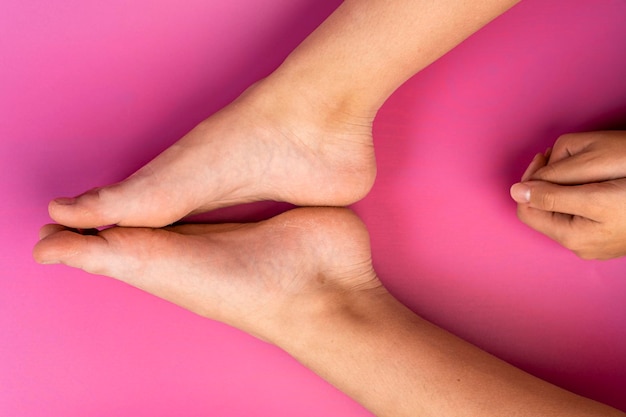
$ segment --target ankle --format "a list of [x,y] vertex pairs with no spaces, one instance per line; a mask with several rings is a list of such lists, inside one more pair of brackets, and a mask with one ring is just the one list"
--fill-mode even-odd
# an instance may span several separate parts
[[[370,191],[376,177],[376,168],[372,136],[373,114],[361,113],[354,109],[344,108],[342,103],[336,103],[330,98],[320,96],[319,92],[311,91],[296,84],[289,83],[273,75],[254,84],[233,105],[247,107],[246,113],[254,117],[256,126],[262,130],[262,135],[277,141],[275,145],[283,147],[287,143],[302,157],[309,158],[299,165],[315,167],[306,179],[309,186],[283,187],[278,199],[300,205],[346,206],[360,200]],[[278,184],[285,178],[283,172],[279,172],[277,177],[269,183]],[[314,192],[303,197],[302,192],[307,189]]]
[[321,343],[334,333],[342,332],[359,327],[374,325],[377,321],[378,312],[388,310],[390,305],[396,302],[386,289],[381,285],[374,288],[365,289],[354,291],[319,294],[315,297],[302,298],[294,299],[290,306],[281,316],[271,336],[265,339],[296,357]]
[[371,141],[371,132],[374,118],[378,109],[359,104],[347,94],[332,94],[288,75],[276,72],[254,84],[242,96],[274,117],[290,117],[299,122],[310,123],[329,133],[357,133]]

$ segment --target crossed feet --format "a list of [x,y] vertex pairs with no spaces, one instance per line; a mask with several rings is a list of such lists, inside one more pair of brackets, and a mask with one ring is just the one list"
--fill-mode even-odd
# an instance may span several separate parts
[[[179,141],[126,180],[113,185],[89,191],[75,198],[57,199],[49,204],[50,215],[58,224],[44,226],[33,254],[39,263],[60,263],[116,278],[203,315],[232,325],[265,340],[278,344],[290,324],[297,328],[306,318],[353,305],[354,294],[385,292],[371,267],[368,232],[358,218],[345,208],[299,208],[260,223],[211,225],[193,224],[165,227],[187,215],[235,204],[260,200],[274,200],[309,206],[343,206],[359,200],[370,190],[376,174],[371,132],[372,118],[360,117],[295,94],[267,94],[268,88],[259,82],[226,108],[203,122]],[[94,234],[82,234],[70,228],[93,228],[107,225],[128,226],[107,228]]]

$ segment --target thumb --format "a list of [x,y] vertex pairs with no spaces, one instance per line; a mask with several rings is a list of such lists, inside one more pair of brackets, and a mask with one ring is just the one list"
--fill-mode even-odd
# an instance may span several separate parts
[[526,204],[530,207],[549,212],[561,213],[589,218],[593,219],[595,214],[593,209],[594,205],[590,204],[589,191],[592,184],[577,186],[565,186],[542,181],[528,181],[512,185],[510,192],[511,196],[518,204]]

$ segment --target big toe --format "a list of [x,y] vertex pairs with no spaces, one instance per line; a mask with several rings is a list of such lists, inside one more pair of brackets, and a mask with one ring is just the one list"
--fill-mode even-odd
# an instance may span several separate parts
[[52,200],[48,205],[48,209],[50,217],[57,222],[68,227],[81,228],[99,227],[116,224],[136,216],[128,209],[133,206],[132,198],[128,198],[118,185],[92,189],[76,197],[71,198],[63,197]]
[[94,256],[94,249],[99,250],[103,244],[103,240],[100,237],[91,235],[83,235],[56,224],[50,224],[43,227],[40,231],[40,240],[35,246],[33,250],[33,258],[39,263],[46,264],[61,263],[80,268],[85,268],[91,259],[102,261],[102,256]]
[[186,206],[183,199],[176,198],[163,190],[163,184],[155,184],[151,181],[131,178],[110,186],[93,189],[73,198],[58,198],[50,202],[48,208],[50,217],[60,224],[75,228],[94,228],[111,225],[142,227],[161,227],[173,223],[188,214],[190,210]]
[[32,254],[35,261],[42,264],[64,264],[71,267],[78,268],[90,273],[109,276],[124,280],[128,273],[137,263],[140,257],[136,253],[143,254],[147,250],[132,250],[146,242],[143,238],[153,229],[137,228],[111,228],[95,234],[93,230],[82,231],[76,231],[57,224],[50,224],[43,227],[40,231],[40,239],[35,246]]

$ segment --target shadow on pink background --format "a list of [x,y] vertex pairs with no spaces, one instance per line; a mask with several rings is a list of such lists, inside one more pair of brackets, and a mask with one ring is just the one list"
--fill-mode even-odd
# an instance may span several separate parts
[[[0,290],[0,414],[4,416],[365,416],[370,414],[277,349],[223,325],[199,317],[118,282],[60,266],[38,266],[29,255],[40,225],[47,223],[47,200],[122,179],[160,152],[205,117],[229,102],[252,82],[267,74],[338,5],[340,1],[286,0],[184,1],[40,1],[0,3],[0,169],[2,240]],[[585,262],[518,222],[508,192],[535,153],[544,150],[563,132],[626,127],[626,3],[619,1],[526,0],[402,86],[380,111],[374,129],[380,175],[371,194],[353,207],[370,228],[376,268],[390,290],[417,313],[523,369],[573,391],[626,410],[626,260]],[[217,212],[213,218],[248,219],[267,217],[287,207],[269,203]]]

